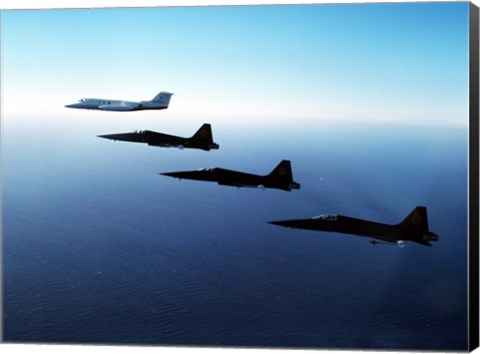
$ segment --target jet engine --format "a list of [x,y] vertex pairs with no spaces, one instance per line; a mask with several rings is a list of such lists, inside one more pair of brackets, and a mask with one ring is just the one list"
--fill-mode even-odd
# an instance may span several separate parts
[[438,241],[439,238],[437,234],[430,232],[423,235],[423,240],[426,241]]

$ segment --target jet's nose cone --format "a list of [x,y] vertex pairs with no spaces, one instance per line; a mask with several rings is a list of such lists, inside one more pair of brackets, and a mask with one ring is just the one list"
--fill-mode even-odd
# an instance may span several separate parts
[[175,172],[166,172],[164,173],[158,173],[161,175],[172,177],[178,177],[179,174]]
[[97,137],[98,137],[111,140],[120,140],[122,139],[118,139],[122,137],[122,135],[120,134],[105,134],[103,135],[97,135]]
[[285,221],[270,221],[267,223],[280,226],[288,227],[291,227],[291,222],[287,220],[283,220]]
[[192,172],[190,171],[186,171],[181,172],[170,172],[158,173],[161,175],[170,177],[174,178],[183,179],[198,179],[196,175],[192,174]]
[[97,137],[103,138],[115,141],[117,141],[138,142],[143,143],[148,141],[145,136],[146,135],[142,132],[135,132],[131,133],[109,134],[101,135],[97,135]]

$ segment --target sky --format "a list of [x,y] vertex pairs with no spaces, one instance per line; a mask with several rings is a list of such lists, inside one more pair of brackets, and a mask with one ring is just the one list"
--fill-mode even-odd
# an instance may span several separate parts
[[424,121],[446,124],[468,125],[468,3],[353,4],[229,7],[156,8],[76,10],[2,10],[2,112],[4,116],[33,114],[61,118],[67,114],[63,106],[85,97],[136,100],[152,99],[162,89],[175,93],[169,109],[171,114],[186,117],[199,115],[236,118],[248,116],[255,120],[294,119],[360,119],[403,122]]

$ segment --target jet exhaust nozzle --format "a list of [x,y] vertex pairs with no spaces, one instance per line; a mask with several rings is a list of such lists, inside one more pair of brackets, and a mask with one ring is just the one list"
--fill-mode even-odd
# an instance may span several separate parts
[[437,241],[439,240],[439,236],[436,234],[432,232],[430,232],[423,235],[423,240],[426,241]]

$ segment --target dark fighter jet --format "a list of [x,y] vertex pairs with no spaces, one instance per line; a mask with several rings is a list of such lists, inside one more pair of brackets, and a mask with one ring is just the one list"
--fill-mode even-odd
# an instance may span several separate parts
[[417,206],[401,223],[392,225],[357,219],[339,215],[329,214],[322,215],[309,219],[274,221],[269,222],[269,223],[286,227],[351,234],[375,239],[369,242],[374,244],[385,244],[386,242],[397,243],[398,246],[403,247],[406,245],[405,241],[412,241],[427,246],[431,246],[430,241],[438,241],[438,235],[429,231],[426,207],[421,206]]
[[210,124],[205,123],[200,128],[191,138],[184,138],[165,134],[147,130],[143,131],[128,133],[104,135],[97,136],[99,137],[117,141],[115,140],[143,143],[147,143],[149,145],[163,147],[192,148],[207,150],[214,149],[218,149],[219,145],[213,142],[211,128]]
[[240,187],[249,187],[272,188],[288,191],[300,188],[300,184],[293,181],[290,161],[284,160],[277,165],[277,166],[270,174],[263,176],[256,175],[229,170],[220,168],[203,169],[195,171],[160,173],[162,175],[168,176],[181,179],[190,179],[216,182],[221,185],[224,185]]

